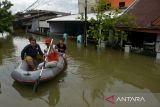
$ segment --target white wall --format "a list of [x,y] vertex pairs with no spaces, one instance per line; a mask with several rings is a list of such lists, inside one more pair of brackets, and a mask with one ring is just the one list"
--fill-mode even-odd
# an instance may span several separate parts
[[33,31],[33,32],[38,30],[38,19],[32,19],[32,26],[31,31]]
[[39,23],[39,27],[45,28],[49,28],[49,23],[46,22],[48,21],[40,21]]
[[156,57],[156,59],[160,60],[160,34],[157,35],[157,36],[155,49],[157,54]]
[[156,52],[160,53],[160,35],[159,33],[156,40],[156,44],[155,48]]

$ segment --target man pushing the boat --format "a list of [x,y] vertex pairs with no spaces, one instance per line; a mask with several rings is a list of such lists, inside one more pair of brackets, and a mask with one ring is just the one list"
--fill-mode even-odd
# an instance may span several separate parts
[[43,61],[43,53],[39,45],[37,44],[35,39],[33,38],[31,38],[29,39],[30,43],[29,45],[25,46],[21,53],[21,59],[26,61],[28,65],[31,69],[32,71],[36,70],[36,66],[34,65],[33,60],[42,61]]

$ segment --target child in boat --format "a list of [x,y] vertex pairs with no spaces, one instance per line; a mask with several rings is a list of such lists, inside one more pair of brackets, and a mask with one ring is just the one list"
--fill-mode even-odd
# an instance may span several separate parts
[[[59,61],[59,55],[55,45],[51,46],[48,56],[47,54],[47,50],[48,50],[52,39],[50,38],[46,38],[45,41],[45,43],[47,47],[48,48],[44,50],[45,56],[47,57],[47,61],[46,62],[45,67],[52,67],[56,66],[58,61]],[[39,63],[38,69],[42,68],[43,64],[42,62],[40,65]]]
[[60,40],[58,44],[56,45],[58,49],[58,52],[63,53],[65,53],[66,47],[66,45],[65,45],[63,40]]
[[60,54],[61,55],[65,58],[66,57],[65,53],[66,49],[66,45],[65,45],[63,40],[60,40],[58,44],[56,46],[58,49],[58,51]]

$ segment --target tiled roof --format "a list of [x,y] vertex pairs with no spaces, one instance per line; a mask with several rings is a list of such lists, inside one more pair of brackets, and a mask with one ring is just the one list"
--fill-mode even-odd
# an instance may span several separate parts
[[140,27],[152,27],[154,25],[160,25],[160,0],[137,0],[137,3],[128,10],[128,13],[130,13],[134,16],[135,16],[137,22]]
[[160,17],[158,17],[158,18],[154,20],[151,24],[153,25],[151,26],[160,26]]

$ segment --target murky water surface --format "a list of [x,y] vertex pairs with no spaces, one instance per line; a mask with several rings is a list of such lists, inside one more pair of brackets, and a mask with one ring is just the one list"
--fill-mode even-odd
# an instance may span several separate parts
[[[73,41],[69,40],[67,42],[68,65],[67,69],[57,77],[52,80],[40,85],[39,89],[37,93],[32,93],[32,86],[28,86],[20,84],[16,82],[12,79],[10,75],[13,70],[17,67],[20,62],[20,53],[22,49],[25,45],[29,43],[26,37],[21,35],[15,37],[8,36],[4,38],[0,37],[0,106],[3,107],[108,107],[104,99],[108,93],[146,93],[155,94],[160,93],[160,62],[156,61],[154,57],[143,56],[136,54],[124,54],[123,52],[110,49],[102,49],[96,50],[95,47],[90,45],[86,48],[79,44],[77,44]],[[43,39],[38,36],[35,36],[42,49],[44,49]]]

